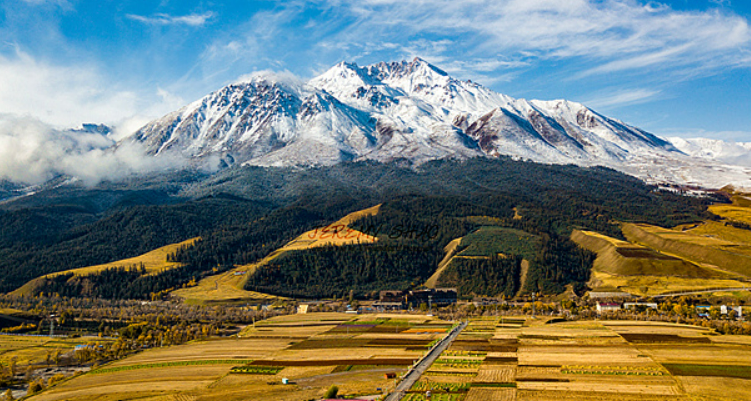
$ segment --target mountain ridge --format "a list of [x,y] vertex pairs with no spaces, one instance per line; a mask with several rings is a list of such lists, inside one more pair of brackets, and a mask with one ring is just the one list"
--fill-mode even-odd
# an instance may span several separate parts
[[744,187],[751,185],[751,169],[717,168],[707,160],[687,155],[669,141],[613,118],[607,117],[579,103],[566,100],[535,100],[515,99],[473,82],[455,79],[439,68],[419,58],[409,61],[383,62],[361,67],[354,63],[340,62],[322,74],[306,82],[293,83],[272,74],[259,75],[229,85],[146,125],[124,140],[143,144],[150,155],[178,154],[193,160],[220,157],[223,165],[240,164],[267,166],[326,166],[346,161],[369,160],[388,162],[405,159],[417,165],[433,159],[508,156],[544,163],[607,166],[655,183],[662,182],[720,187],[729,184]]

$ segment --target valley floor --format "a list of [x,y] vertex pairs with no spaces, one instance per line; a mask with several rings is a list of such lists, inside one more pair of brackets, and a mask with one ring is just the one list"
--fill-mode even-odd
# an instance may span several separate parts
[[[751,337],[720,335],[704,327],[657,322],[631,321],[589,321],[561,322],[546,318],[496,316],[471,318],[468,325],[404,396],[403,400],[426,400],[426,392],[431,391],[432,399],[455,401],[492,400],[738,400],[751,398]],[[312,313],[278,317],[248,327],[236,337],[197,341],[177,346],[154,348],[61,382],[30,398],[34,401],[137,400],[157,401],[240,400],[256,399],[291,400],[320,399],[331,386],[338,386],[340,396],[352,398],[384,395],[393,389],[399,377],[439,339],[451,330],[453,323],[428,316],[400,314],[354,315],[339,313]]]

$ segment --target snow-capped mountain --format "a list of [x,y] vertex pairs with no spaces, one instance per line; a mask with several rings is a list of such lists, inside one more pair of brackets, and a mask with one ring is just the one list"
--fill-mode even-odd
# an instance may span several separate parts
[[[457,80],[435,66],[417,58],[410,62],[380,63],[362,67],[343,61],[309,82],[293,82],[268,74],[232,84],[143,127],[127,140],[141,142],[153,155],[178,154],[192,158],[220,156],[228,163],[236,162],[257,165],[289,166],[328,165],[349,160],[372,159],[382,161],[405,159],[417,164],[433,159],[507,155],[547,163],[573,163],[581,165],[605,165],[648,179],[685,183],[693,180],[686,175],[671,180],[676,172],[663,167],[687,166],[691,169],[715,168],[698,164],[666,140],[598,113],[581,104],[564,100],[545,101],[517,99],[498,93],[473,82]],[[731,177],[719,178],[728,182],[749,179],[748,172],[733,171]]]

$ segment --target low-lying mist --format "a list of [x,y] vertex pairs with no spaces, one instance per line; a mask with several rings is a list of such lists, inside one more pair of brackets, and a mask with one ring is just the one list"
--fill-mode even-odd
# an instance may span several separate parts
[[186,159],[174,156],[155,157],[147,155],[139,144],[124,141],[116,145],[116,141],[109,136],[100,133],[81,130],[58,130],[34,118],[0,115],[0,179],[26,184],[40,184],[61,175],[67,175],[80,179],[86,186],[93,186],[103,180],[118,180],[137,173],[151,172],[182,167],[186,164]]

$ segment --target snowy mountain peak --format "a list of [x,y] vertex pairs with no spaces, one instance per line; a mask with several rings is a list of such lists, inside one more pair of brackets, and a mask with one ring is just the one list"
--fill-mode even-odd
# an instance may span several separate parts
[[383,62],[361,67],[354,63],[341,62],[306,83],[282,74],[267,73],[255,74],[221,89],[140,129],[129,140],[144,143],[151,154],[177,153],[194,158],[218,155],[242,163],[261,165],[327,165],[349,160],[373,159],[386,162],[397,159],[407,159],[417,164],[433,159],[507,155],[542,162],[608,166],[654,181],[694,182],[694,173],[675,178],[668,166],[695,163],[670,143],[654,135],[598,113],[579,103],[563,100],[550,101],[515,99],[471,82],[456,79],[422,59],[416,58],[411,61]]

